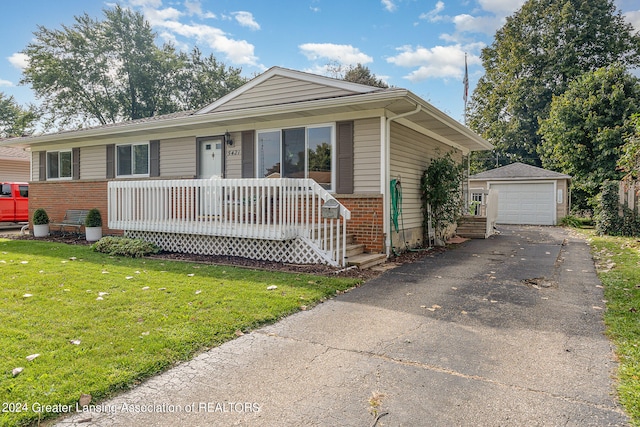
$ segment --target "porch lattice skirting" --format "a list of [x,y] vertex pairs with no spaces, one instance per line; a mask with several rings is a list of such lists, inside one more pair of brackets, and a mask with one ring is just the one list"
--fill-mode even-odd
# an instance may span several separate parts
[[269,240],[231,237],[185,234],[164,233],[140,231],[126,231],[126,237],[137,238],[154,243],[165,251],[205,255],[222,255],[248,258],[257,260],[272,261],[296,264],[306,264],[327,263],[327,260],[301,239],[285,240]]
[[336,266],[345,264],[346,222],[350,217],[350,212],[322,187],[311,179],[284,179],[219,179],[112,181],[108,184],[109,228],[123,231],[126,235],[150,241],[167,251],[199,254],[236,256],[254,259],[303,264],[325,263]]

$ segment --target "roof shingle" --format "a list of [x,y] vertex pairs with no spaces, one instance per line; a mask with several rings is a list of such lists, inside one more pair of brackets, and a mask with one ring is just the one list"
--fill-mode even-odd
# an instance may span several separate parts
[[511,164],[469,176],[469,180],[505,179],[571,179],[571,176],[557,172],[548,170],[530,165],[529,165],[518,162]]

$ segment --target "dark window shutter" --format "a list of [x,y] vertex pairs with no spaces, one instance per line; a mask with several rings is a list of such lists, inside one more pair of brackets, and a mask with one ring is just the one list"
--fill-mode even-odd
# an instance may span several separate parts
[[160,140],[154,140],[150,142],[149,146],[150,166],[150,177],[160,177]]
[[338,122],[336,132],[337,153],[336,188],[336,193],[341,194],[353,194],[353,177],[354,169],[353,165],[354,149],[354,125],[352,121],[347,122]]
[[38,174],[39,172],[38,180],[41,181],[46,181],[46,151],[40,151],[39,154],[39,169]]
[[111,144],[106,146],[106,179],[115,179],[115,144]]
[[195,178],[201,178],[201,155],[200,151],[201,151],[200,147],[202,138],[196,138],[196,142],[195,146],[196,150],[195,149],[196,157],[196,173]]
[[79,180],[80,178],[80,148],[73,148],[72,151],[72,179],[75,180]]
[[242,153],[242,178],[255,178],[255,131],[243,131],[242,134],[242,147],[241,145]]

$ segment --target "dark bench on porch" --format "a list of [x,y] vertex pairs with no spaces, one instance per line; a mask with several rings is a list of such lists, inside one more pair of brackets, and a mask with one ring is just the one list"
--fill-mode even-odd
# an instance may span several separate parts
[[63,221],[57,222],[51,222],[49,227],[59,227],[58,231],[64,234],[64,230],[67,226],[68,228],[74,227],[79,235],[81,229],[83,225],[84,227],[85,219],[88,213],[88,210],[70,209],[66,211]]

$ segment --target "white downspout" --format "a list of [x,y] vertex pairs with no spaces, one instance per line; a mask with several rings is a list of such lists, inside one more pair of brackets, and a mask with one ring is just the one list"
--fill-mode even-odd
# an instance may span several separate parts
[[383,196],[383,232],[385,237],[386,255],[388,258],[390,256],[391,246],[390,208],[390,196],[389,192],[390,176],[391,133],[390,130],[391,122],[420,112],[422,108],[420,104],[416,104],[415,110],[400,114],[393,117],[389,117],[385,119],[384,115],[381,118],[381,135],[383,135],[381,149],[381,192]]

